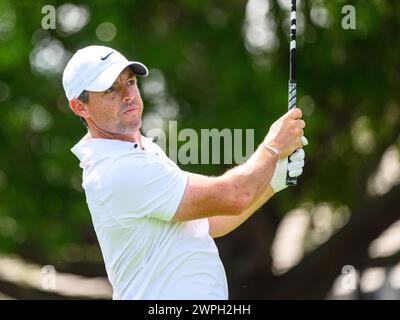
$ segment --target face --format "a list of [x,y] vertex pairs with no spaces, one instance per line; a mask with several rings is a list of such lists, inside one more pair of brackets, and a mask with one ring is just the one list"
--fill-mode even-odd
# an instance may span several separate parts
[[141,118],[143,110],[143,104],[137,84],[137,78],[128,66],[120,74],[112,86],[104,92],[89,92],[89,102],[86,104],[88,117],[85,118],[89,126],[93,125],[102,131],[115,134],[128,134],[139,130],[141,126]]

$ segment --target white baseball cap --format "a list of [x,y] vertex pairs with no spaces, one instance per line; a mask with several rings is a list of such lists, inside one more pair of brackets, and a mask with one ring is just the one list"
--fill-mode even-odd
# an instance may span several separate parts
[[126,67],[130,66],[132,70],[136,75],[143,76],[148,76],[148,68],[143,64],[136,61],[129,61],[120,53],[114,49],[103,46],[97,46],[93,45],[78,50],[71,58],[64,70],[63,77],[63,86],[68,100],[78,97],[84,90],[98,92],[104,91],[110,88],[119,75]]

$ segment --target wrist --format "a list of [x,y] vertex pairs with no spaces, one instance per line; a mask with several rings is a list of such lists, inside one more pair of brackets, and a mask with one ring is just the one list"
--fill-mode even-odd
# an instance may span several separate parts
[[279,151],[275,148],[269,145],[265,142],[262,142],[261,145],[263,148],[269,151],[276,157],[277,157],[277,161],[278,160],[280,159],[280,155]]

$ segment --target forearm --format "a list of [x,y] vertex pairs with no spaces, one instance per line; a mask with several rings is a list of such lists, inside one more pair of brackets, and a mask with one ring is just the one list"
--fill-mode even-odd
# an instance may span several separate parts
[[261,146],[259,146],[252,156],[244,163],[228,171],[222,176],[230,187],[228,190],[236,199],[242,199],[241,203],[243,204],[241,212],[252,205],[266,190],[269,185],[274,172],[278,157],[275,153]]
[[235,229],[248,219],[252,214],[271,198],[274,193],[272,189],[269,184],[262,194],[247,208],[240,215],[234,216],[214,216],[208,218],[209,222],[209,234],[214,238],[220,237],[225,235],[229,233]]
[[221,176],[222,182],[225,186],[221,199],[228,199],[223,203],[235,203],[233,213],[238,216],[257,199],[258,199],[270,183],[277,163],[280,157],[283,159],[289,156],[295,150],[302,147],[301,138],[303,135],[304,121],[300,119],[302,114],[300,109],[294,108],[274,122],[263,142],[249,159],[245,163],[230,170]]
[[[274,192],[286,186],[287,171],[291,172],[286,164],[280,166],[284,170],[277,170],[280,184],[276,184],[276,178],[272,180],[279,158],[285,159],[297,149],[302,147],[301,137],[303,136],[304,121],[300,119],[301,115],[300,109],[294,108],[274,122],[263,142],[246,162],[233,168],[222,175],[217,177],[207,177],[190,173],[182,199],[171,221],[184,221],[223,215],[228,216],[239,216],[246,212],[239,220],[235,219],[235,225],[240,224],[246,218],[246,214],[251,214],[251,210],[247,211],[252,205],[265,191],[269,185],[273,185]],[[260,199],[260,205],[264,202]]]

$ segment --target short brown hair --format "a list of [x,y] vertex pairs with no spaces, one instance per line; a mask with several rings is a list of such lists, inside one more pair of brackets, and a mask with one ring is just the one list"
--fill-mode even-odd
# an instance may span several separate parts
[[[77,99],[83,103],[88,103],[89,99],[89,95],[88,91],[84,90],[83,90],[81,94],[79,95]],[[85,127],[87,127],[87,124],[84,118],[82,117],[80,117],[81,120]]]

